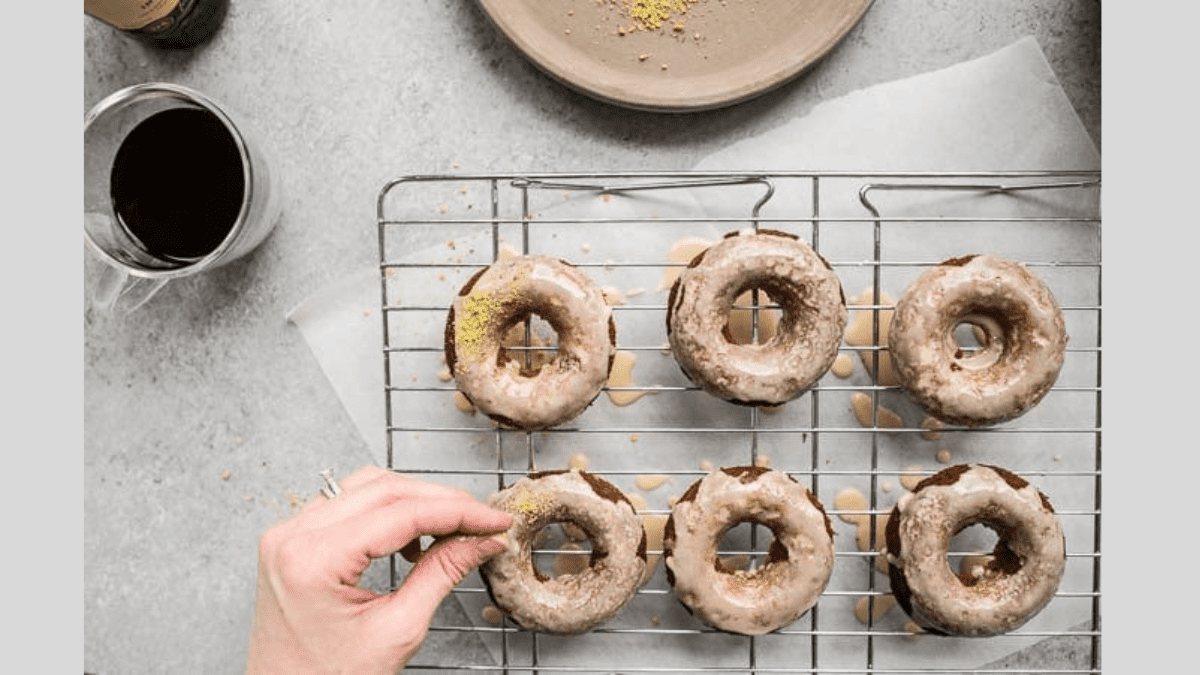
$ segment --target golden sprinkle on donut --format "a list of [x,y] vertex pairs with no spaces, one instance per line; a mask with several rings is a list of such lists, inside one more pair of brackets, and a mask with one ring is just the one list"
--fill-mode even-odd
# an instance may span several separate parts
[[456,318],[456,334],[455,343],[458,357],[474,358],[482,355],[482,347],[490,326],[502,312],[505,303],[517,293],[523,280],[523,274],[514,279],[506,290],[493,293],[481,290],[473,292],[464,299],[462,306],[462,315]]
[[533,492],[527,489],[521,489],[517,494],[513,500],[516,510],[520,513],[528,520],[535,518],[546,513],[554,503],[554,499],[552,495],[548,493]]

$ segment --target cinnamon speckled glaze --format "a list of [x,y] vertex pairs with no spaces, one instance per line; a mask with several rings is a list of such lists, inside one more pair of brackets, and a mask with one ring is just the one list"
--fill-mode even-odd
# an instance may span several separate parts
[[[921,274],[897,301],[888,336],[888,348],[902,388],[932,416],[948,423],[977,427],[999,423],[1018,417],[1040,402],[1055,382],[1063,364],[1068,339],[1061,310],[1047,285],[1021,264],[991,255],[971,255],[947,260]],[[955,328],[962,323],[977,325],[986,337],[981,349],[970,354],[962,349],[955,338]]]
[[[746,466],[717,469],[692,485],[673,507],[663,532],[664,564],[676,597],[698,618],[721,631],[747,635],[760,635],[782,628],[797,620],[816,603],[831,578],[834,561],[833,530],[821,504],[811,492],[786,473],[761,467]],[[769,527],[774,536],[764,565],[751,571],[727,569],[716,555],[722,538],[733,526],[743,522],[753,522]]]
[[[467,281],[453,302],[446,320],[444,354],[458,388],[479,410],[504,426],[527,430],[550,428],[571,420],[588,407],[605,386],[616,352],[616,331],[611,310],[598,286],[577,268],[564,261],[549,256],[531,255],[500,259]],[[557,334],[558,352],[536,372],[527,372],[518,360],[505,357],[502,342],[507,330],[533,313],[547,321]]]
[[[575,469],[531,474],[489,497],[487,504],[515,516],[508,532],[508,548],[479,567],[493,602],[526,629],[564,635],[581,634],[610,619],[634,596],[647,567],[646,536],[641,519],[628,499],[612,483],[585,471]],[[571,523],[586,532],[592,549],[588,567],[581,572],[548,578],[535,566],[532,555],[534,540],[543,528],[554,523]]]
[[[1000,467],[978,464],[964,464],[949,467],[920,482],[911,493],[906,493],[892,510],[886,529],[886,552],[893,595],[914,621],[930,632],[958,636],[990,636],[1009,632],[1026,623],[1052,600],[1065,570],[1065,542],[1062,527],[1047,497],[1028,481]],[[999,536],[992,558],[978,576],[952,571],[947,558],[951,538],[963,529],[979,522],[994,530]]]
[[[831,367],[841,343],[847,315],[841,283],[826,261],[795,235],[776,231],[747,229],[728,233],[723,240],[697,255],[672,286],[668,302],[667,329],[671,350],[685,374],[712,395],[743,405],[778,405],[801,396]],[[776,335],[763,344],[737,344],[730,341],[725,330],[735,298],[751,288],[765,292],[783,308]]]

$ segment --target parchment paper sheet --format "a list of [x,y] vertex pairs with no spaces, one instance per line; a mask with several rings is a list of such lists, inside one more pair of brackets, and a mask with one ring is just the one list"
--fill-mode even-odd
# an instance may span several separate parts
[[[987,57],[902,81],[881,85],[820,105],[807,116],[717,152],[693,168],[713,171],[1098,169],[1099,156],[1031,37]],[[442,429],[425,433],[393,432],[396,466],[447,471],[443,480],[484,497],[497,487],[496,466],[503,466],[505,483],[527,468],[562,468],[575,453],[587,455],[591,469],[645,500],[649,515],[666,515],[669,500],[701,475],[702,460],[717,466],[749,462],[751,414],[761,430],[807,426],[814,413],[808,395],[776,412],[754,413],[691,390],[654,393],[625,408],[602,396],[570,426],[585,433],[521,434],[495,431],[486,419],[457,410],[436,349],[394,358],[392,380],[412,388],[392,395],[396,425]],[[530,248],[578,262],[601,286],[620,291],[626,302],[617,308],[618,346],[636,354],[632,384],[671,389],[688,384],[667,354],[660,310],[667,294],[660,288],[668,249],[687,236],[712,240],[737,223],[674,226],[673,217],[744,217],[744,202],[709,189],[600,196],[584,191],[538,190]],[[951,437],[935,443],[913,435],[875,435],[881,472],[875,507],[887,510],[902,491],[898,477],[905,466],[935,472],[937,450],[949,449],[955,461],[989,461],[1025,473],[1052,472],[1035,478],[1062,514],[1071,556],[1060,597],[1021,630],[1028,635],[969,640],[906,636],[902,609],[893,608],[874,624],[874,664],[884,668],[970,668],[985,664],[1090,618],[1091,577],[1093,478],[1069,474],[1092,469],[1094,443],[1090,434],[1030,434]],[[746,667],[748,641],[738,636],[691,632],[700,626],[671,596],[660,566],[639,595],[601,631],[571,638],[536,636],[538,663],[611,672],[624,667]],[[386,465],[379,273],[372,267],[314,294],[287,315],[300,329],[379,465]],[[755,663],[762,668],[808,667],[814,643],[805,631],[823,631],[816,643],[822,668],[861,668],[865,663],[866,627],[854,617],[853,603],[868,592],[887,593],[887,579],[856,553],[855,527],[834,515],[838,560],[832,580],[818,607],[782,633],[755,639]],[[933,260],[985,248],[1026,261],[1098,259],[1098,240],[1053,227],[1028,233],[986,227],[889,238],[889,255],[902,260]],[[850,486],[869,494],[871,433],[823,434],[818,446],[809,433],[758,433],[753,452],[808,482],[817,452],[817,494],[831,512],[837,491]],[[489,261],[495,244],[485,232],[466,229],[395,258],[446,264],[389,278],[391,301],[416,306],[445,306],[475,265]],[[1059,384],[1067,388],[1012,425],[1032,429],[1089,426],[1095,411],[1090,395],[1070,392],[1094,383],[1095,362],[1086,354],[1070,355]],[[869,268],[848,263],[869,259],[861,229],[825,227],[820,244],[827,258],[849,262],[837,270],[849,297],[869,283]],[[995,214],[1096,212],[1097,195],[1093,192],[1062,197],[972,202],[969,208]],[[852,386],[870,384],[859,364],[849,380],[827,375],[818,405],[822,427],[856,428],[849,404]],[[413,312],[388,330],[405,345],[440,347],[444,314]],[[1095,304],[1094,288],[1068,269],[1040,268],[1064,306]],[[480,633],[497,663],[528,664],[532,635]],[[455,595],[476,627],[495,628],[480,617],[489,600],[473,574]],[[889,212],[928,211],[932,199],[949,212],[963,205],[952,199],[927,195],[886,201]],[[809,197],[801,191],[781,190],[762,215],[807,213]],[[1094,346],[1095,327],[1086,313],[1067,313],[1073,348]],[[466,192],[458,202],[410,205],[428,212],[469,213],[478,205]],[[825,204],[824,215],[864,215],[850,192]],[[577,217],[630,219],[593,231],[554,221]],[[899,396],[880,399],[915,427],[921,413]],[[889,276],[882,290],[895,298],[918,269]],[[667,483],[652,492],[637,488],[639,474],[665,474]],[[696,428],[731,428],[732,433],[688,433]],[[520,245],[516,231],[504,240]]]

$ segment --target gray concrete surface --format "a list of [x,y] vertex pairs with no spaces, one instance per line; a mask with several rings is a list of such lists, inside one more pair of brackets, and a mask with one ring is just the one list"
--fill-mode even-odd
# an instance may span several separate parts
[[[1100,146],[1100,3],[1093,0],[879,0],[839,48],[813,70],[779,90],[733,108],[690,115],[641,114],[589,100],[548,79],[508,44],[471,0],[233,1],[227,22],[213,41],[191,52],[164,54],[133,42],[85,17],[84,108],[125,85],[154,80],[180,83],[207,92],[250,118],[274,150],[285,185],[284,215],[276,232],[250,257],[207,275],[171,284],[131,318],[85,311],[84,423],[85,427],[84,668],[95,675],[240,672],[244,662],[253,602],[256,538],[264,528],[289,516],[318,490],[317,471],[333,465],[347,471],[368,461],[365,446],[286,312],[309,293],[376,260],[375,199],[384,181],[406,173],[566,170],[679,170],[732,141],[774,127],[819,103],[861,88],[980,57],[1029,34],[1036,37],[1095,143]],[[1090,643],[1054,639],[1007,662],[1024,669],[1089,667]],[[453,634],[433,638],[420,658],[428,664],[463,647]],[[84,253],[85,277],[91,279],[98,265]],[[385,578],[375,568],[366,583],[382,587]]]

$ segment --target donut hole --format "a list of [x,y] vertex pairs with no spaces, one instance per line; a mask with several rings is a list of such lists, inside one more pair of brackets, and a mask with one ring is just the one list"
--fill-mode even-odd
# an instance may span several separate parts
[[1009,548],[995,529],[987,523],[975,523],[962,528],[949,541],[947,562],[953,572],[965,586],[972,586],[990,579],[1015,573],[1020,567],[1020,560]]
[[786,548],[777,542],[772,530],[762,524],[747,520],[735,523],[724,532],[718,541],[716,567],[719,571],[727,573],[746,572],[753,572],[776,560],[787,558]]
[[545,525],[533,539],[533,563],[542,578],[549,579],[583,572],[589,567],[593,548],[586,532],[575,524],[567,522],[556,522]]
[[760,345],[769,342],[777,333],[784,314],[782,309],[777,305],[765,288],[757,287],[750,287],[740,290],[729,309],[727,321],[722,331],[725,338],[730,344],[745,345]]
[[522,375],[526,377],[536,376],[544,366],[552,360],[559,351],[558,333],[550,322],[534,312],[516,316],[503,330],[502,348],[499,353],[497,366],[504,368],[510,363],[515,363]]
[[968,356],[982,349],[989,341],[986,331],[977,325],[972,323],[962,322],[957,325],[954,330],[954,337],[958,350],[962,352],[964,356]]
[[1009,341],[1009,332],[1007,324],[1001,317],[997,317],[985,312],[976,311],[963,316],[953,326],[950,332],[954,361],[961,368],[976,370],[990,367],[1000,360]]

